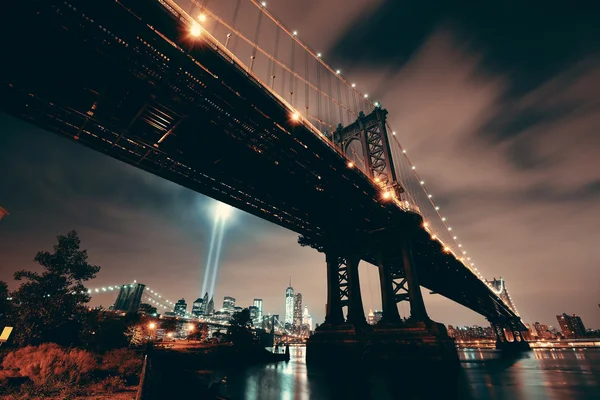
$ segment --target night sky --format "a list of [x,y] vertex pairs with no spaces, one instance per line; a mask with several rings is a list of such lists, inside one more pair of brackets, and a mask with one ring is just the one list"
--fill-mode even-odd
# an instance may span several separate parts
[[[600,28],[597,11],[582,5],[546,2],[524,6],[519,2],[505,2],[503,7],[482,2],[403,1],[347,0],[270,1],[267,6],[315,50],[323,52],[325,60],[388,109],[390,122],[398,137],[481,272],[490,278],[502,276],[525,322],[538,321],[556,326],[556,313],[579,313],[587,327],[600,328],[600,97]],[[0,278],[14,288],[13,271],[37,268],[32,260],[37,250],[50,249],[57,235],[76,228],[92,262],[103,267],[91,286],[106,286],[138,280],[172,300],[184,297],[190,303],[199,296],[211,226],[210,199],[0,113],[0,204],[12,214],[0,221]],[[297,235],[238,211],[227,229],[215,303],[221,308],[223,295],[233,295],[245,307],[256,297],[263,298],[265,311],[283,315],[284,293],[291,273],[294,288],[302,294],[316,323],[323,322],[325,304],[325,256],[296,244]],[[482,317],[437,295],[424,298],[433,319],[450,324],[485,324]],[[380,308],[376,269],[365,264],[361,271],[365,308]],[[110,305],[112,296],[94,298],[92,304]]]

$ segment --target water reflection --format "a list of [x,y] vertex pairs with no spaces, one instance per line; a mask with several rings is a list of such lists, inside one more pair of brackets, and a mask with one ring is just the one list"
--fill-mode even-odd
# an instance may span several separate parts
[[518,400],[541,399],[567,400],[576,399],[600,399],[600,350],[537,350],[518,357],[501,357],[497,351],[466,349],[460,351],[461,365],[457,368],[436,370],[430,367],[419,370],[413,368],[403,369],[401,373],[397,369],[360,366],[340,366],[324,369],[307,366],[304,359],[305,347],[292,347],[290,362],[264,365],[229,371],[223,395],[230,399],[272,399],[276,400],[333,399],[429,399],[433,398],[454,399],[505,399]]

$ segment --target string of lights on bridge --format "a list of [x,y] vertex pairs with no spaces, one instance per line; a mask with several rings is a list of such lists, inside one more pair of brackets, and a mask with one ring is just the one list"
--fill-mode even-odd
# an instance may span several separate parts
[[[441,244],[444,251],[451,254],[482,281],[494,294],[499,295],[475,266],[475,262],[459,240],[452,226],[449,225],[447,218],[441,212],[441,207],[434,202],[433,195],[428,189],[423,178],[418,174],[416,166],[411,161],[406,151],[396,137],[397,133],[387,123],[388,131],[392,133],[392,139],[399,148],[410,169],[437,215],[443,226],[450,235],[451,239],[458,249],[460,256],[455,253],[448,243],[444,243],[437,232],[433,229],[429,221],[425,220],[423,226],[431,236],[432,240],[436,240]],[[309,54],[337,78],[344,85],[373,107],[381,107],[380,102],[369,99],[369,94],[361,92],[356,83],[346,80],[342,74],[342,69],[332,67],[324,61],[323,53],[315,51],[301,41],[297,30],[289,30],[271,13],[267,9],[267,2],[261,2],[254,0],[248,0],[253,4],[265,15],[269,18],[284,32],[290,37]],[[211,36],[202,25],[207,19],[206,6],[207,0],[200,6],[201,12],[195,19],[170,0],[161,0],[172,5],[188,18],[190,25],[189,30],[192,37],[199,37],[206,34],[219,43],[217,39]],[[323,139],[328,141],[323,134],[311,124],[309,120],[303,117],[302,113],[282,98],[276,92],[271,91],[290,108],[290,119],[297,123],[305,123]],[[392,194],[385,189],[382,194],[383,200],[391,200]],[[380,184],[378,177],[373,177],[373,181],[379,188]],[[347,164],[349,168],[354,168],[354,163],[349,160]],[[193,0],[191,6],[198,5],[197,1]],[[228,52],[231,57],[237,59],[232,53]],[[256,79],[264,84],[257,76],[253,75]],[[270,90],[267,84],[264,89]]]

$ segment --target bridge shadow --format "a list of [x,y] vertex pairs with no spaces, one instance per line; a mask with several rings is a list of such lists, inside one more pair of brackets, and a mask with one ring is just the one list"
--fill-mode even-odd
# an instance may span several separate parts
[[375,366],[359,365],[340,365],[335,368],[309,365],[308,370],[308,383],[312,398],[314,393],[314,398],[343,399],[401,399],[405,400],[420,399],[463,399],[467,400],[474,399],[471,394],[464,370],[458,365],[392,365],[388,364]]

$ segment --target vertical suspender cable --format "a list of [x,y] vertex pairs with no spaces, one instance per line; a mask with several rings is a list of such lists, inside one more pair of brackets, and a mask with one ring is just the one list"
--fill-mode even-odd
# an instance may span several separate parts
[[[328,121],[327,121],[329,125],[332,125],[334,120],[334,111],[332,110],[333,106],[331,101],[327,100],[328,108]],[[332,98],[332,90],[331,77],[331,73],[327,73],[328,83],[328,90],[327,94]],[[332,138],[333,136],[333,131],[332,133]]]
[[[232,22],[232,27],[235,29],[237,18],[239,11],[241,0],[236,0],[236,4],[233,15]],[[235,53],[237,45],[238,40],[234,40],[232,51],[234,53]],[[226,48],[228,43],[229,45],[229,41],[231,37],[231,36],[228,35],[226,46]]]
[[[270,58],[271,66],[271,88],[274,89],[275,84],[276,72],[275,74],[276,68],[276,64],[274,60]],[[275,40],[274,59],[277,59],[278,53],[280,30],[278,27],[276,27]]]
[[323,131],[323,117],[321,109],[321,94],[319,91],[323,90],[321,88],[321,81],[320,64],[317,59],[316,67],[317,87],[319,89],[316,93],[317,97],[317,115],[319,123],[319,127],[320,131]]
[[293,95],[294,95],[295,83],[296,81],[293,75],[294,72],[295,74],[295,48],[296,42],[295,37],[292,38],[291,57],[291,68],[292,74],[290,74],[290,83],[289,87],[290,93],[290,103],[292,107],[296,108]]
[[308,84],[309,78],[309,56],[308,52],[304,52],[305,58],[305,77],[304,75],[305,83],[305,102],[306,116],[308,119],[309,115],[309,88]]
[[343,110],[341,105],[342,103],[341,96],[341,92],[340,79],[336,79],[337,83],[337,96],[338,100],[339,118],[339,123],[343,125]]
[[254,47],[252,52],[250,66],[250,70],[253,71],[254,62],[256,57],[257,50],[260,31],[260,27],[261,25],[263,12],[259,9],[259,13],[258,20],[255,33],[254,42]]

